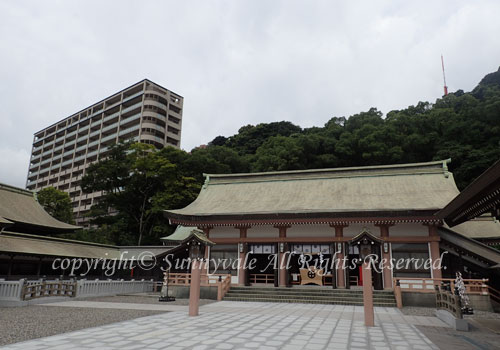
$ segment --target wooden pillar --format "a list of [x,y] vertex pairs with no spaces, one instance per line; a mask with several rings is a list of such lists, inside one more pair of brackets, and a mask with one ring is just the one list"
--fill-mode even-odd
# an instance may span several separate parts
[[[345,255],[344,251],[345,247],[344,243],[340,241],[343,237],[343,229],[348,225],[338,225],[332,224],[331,227],[334,227],[335,231],[335,236],[337,240],[335,244],[335,249],[334,253],[336,253],[336,258],[338,263],[336,265],[336,279],[338,288],[346,288],[346,285],[344,273],[344,259]],[[341,243],[342,248],[339,252],[338,247],[338,243]]]
[[398,281],[394,287],[394,293],[396,301],[397,307],[397,308],[401,309],[403,307],[402,300],[402,295],[401,288]]
[[7,277],[9,278],[12,274],[12,270],[14,255],[10,255],[10,256],[8,264],[8,268]]
[[201,266],[202,262],[198,260],[193,260],[191,267],[191,282],[190,286],[189,309],[189,316],[198,316],[199,312],[200,287],[201,281]]
[[437,230],[437,225],[428,225],[429,232],[429,236],[434,240],[429,243],[430,251],[430,257],[432,264],[432,279],[442,279],[442,274],[441,270],[438,265],[441,265],[434,261],[440,260],[439,240],[439,236]]
[[364,262],[362,267],[363,285],[363,298],[364,310],[365,326],[370,327],[374,327],[374,314],[373,301],[372,278],[372,274],[371,267],[369,262]]
[[205,234],[208,239],[209,237],[210,230],[214,227],[210,226],[206,226],[208,227],[196,227],[201,230],[202,230]]
[[[278,244],[278,248],[279,256],[278,254],[279,274],[279,287],[286,286],[286,274],[288,273],[286,267],[286,245],[284,241],[284,238],[286,238],[286,230],[291,227],[289,226],[276,226],[274,227],[279,229],[279,235],[280,241]],[[281,246],[283,245],[283,249],[281,249],[282,247]]]
[[[383,241],[382,246],[382,260],[384,263],[382,269],[384,289],[392,289],[392,273],[390,261],[390,244],[387,240],[389,236],[389,230],[390,224],[380,224],[382,225],[377,225],[380,229],[380,235]],[[387,251],[385,250],[387,246]]]
[[37,266],[37,278],[40,278],[41,269],[42,265],[42,258],[39,258],[39,260]]
[[243,227],[237,227],[240,231],[240,240],[238,246],[239,255],[238,274],[238,284],[242,286],[246,285],[246,274],[248,273],[245,264],[247,251],[247,247],[244,241],[245,238],[246,240],[247,234],[247,230],[251,227],[245,226]]
[[[205,261],[203,267],[203,268],[207,274],[209,273],[210,263],[209,264],[210,247],[207,246],[205,249],[204,256]],[[208,239],[209,237],[210,230],[214,227],[208,226],[206,227],[196,227],[201,230],[205,233],[205,234]]]

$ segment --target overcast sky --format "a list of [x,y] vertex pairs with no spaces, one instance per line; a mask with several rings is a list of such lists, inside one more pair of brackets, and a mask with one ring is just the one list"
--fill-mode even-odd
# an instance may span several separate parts
[[347,116],[376,107],[384,113],[424,101],[434,102],[443,92],[440,55],[444,53],[448,86],[452,90],[471,90],[485,74],[497,70],[500,64],[500,1],[277,1],[267,0],[237,1],[69,1],[0,1],[0,182],[24,187],[34,133],[146,77],[185,97],[181,148],[188,150],[208,142],[218,135],[231,136],[243,125],[286,120],[304,127],[321,126],[333,116]]

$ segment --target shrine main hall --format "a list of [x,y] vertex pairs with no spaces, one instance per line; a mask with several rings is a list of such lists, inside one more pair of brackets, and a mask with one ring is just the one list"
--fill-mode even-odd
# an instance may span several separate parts
[[[483,218],[462,223],[450,229],[436,214],[460,193],[448,168],[449,160],[421,163],[327,169],[231,174],[205,174],[206,180],[196,200],[185,208],[165,211],[172,224],[202,229],[215,245],[208,252],[209,260],[254,258],[257,263],[249,268],[228,266],[215,272],[232,274],[232,283],[241,285],[264,284],[279,286],[289,286],[314,283],[339,288],[348,288],[363,285],[359,258],[368,252],[384,262],[410,258],[414,261],[435,261],[443,256],[442,265],[408,264],[396,267],[387,265],[380,271],[373,271],[374,289],[392,289],[394,277],[434,278],[455,277],[455,271],[461,271],[465,278],[491,277],[491,266],[498,264],[499,253],[477,240],[481,237],[500,237],[500,224],[492,218]],[[314,261],[346,260],[348,269],[341,264],[325,266],[320,277],[304,275],[301,260],[307,255]],[[288,264],[268,264],[273,257]]]

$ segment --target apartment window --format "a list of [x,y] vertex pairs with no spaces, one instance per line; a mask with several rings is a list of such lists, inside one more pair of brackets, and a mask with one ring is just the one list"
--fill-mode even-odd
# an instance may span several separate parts
[[168,117],[168,120],[176,124],[179,124],[180,123],[180,119],[172,116],[170,114]]
[[175,112],[176,113],[180,113],[181,109],[178,107],[173,105],[169,105],[169,109]]

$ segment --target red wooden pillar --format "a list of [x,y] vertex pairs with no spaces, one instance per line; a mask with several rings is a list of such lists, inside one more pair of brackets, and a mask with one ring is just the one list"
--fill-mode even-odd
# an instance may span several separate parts
[[432,239],[429,244],[430,248],[430,257],[432,264],[432,279],[442,279],[442,274],[441,270],[437,261],[440,259],[439,240],[439,236],[437,230],[437,225],[428,225],[429,233],[429,237]]
[[382,246],[382,254],[383,268],[382,273],[383,275],[384,289],[392,289],[392,271],[390,261],[390,243],[387,241],[389,236],[389,227],[393,225],[389,224],[381,224],[377,225],[380,229],[380,235],[383,241]]
[[[279,229],[279,238],[278,249],[279,253],[278,257],[279,269],[279,286],[286,286],[286,276],[287,272],[286,265],[286,257],[287,253],[285,247],[286,247],[285,242],[286,234],[286,230],[291,226],[285,226],[281,225],[274,227]],[[283,250],[281,248],[283,244]]]
[[[343,236],[343,229],[348,225],[340,225],[332,224],[331,227],[334,227],[335,231],[335,236],[337,239],[335,245],[335,251],[337,260],[336,269],[336,274],[337,288],[345,288],[346,286],[344,271],[344,258],[345,256],[344,251],[345,247],[342,240]],[[340,243],[342,249],[338,250],[338,244]]]
[[192,260],[191,273],[190,295],[189,300],[189,316],[198,316],[199,312],[200,287],[201,281],[201,266],[202,262],[198,260]]
[[368,262],[364,262],[362,266],[362,276],[364,281],[363,286],[363,298],[364,310],[365,326],[370,327],[374,327],[374,314],[373,301],[372,278],[371,266]]
[[[205,261],[203,269],[204,269],[207,274],[209,271],[209,260],[208,262],[209,257],[210,247],[207,246],[205,250],[204,257]],[[214,227],[204,227],[202,228],[198,227],[198,229],[202,230],[205,234],[208,239],[209,237],[210,230]]]
[[247,251],[244,240],[246,239],[247,235],[247,230],[251,227],[247,226],[239,226],[235,228],[239,228],[240,232],[240,240],[238,246],[239,255],[238,274],[238,284],[242,286],[245,285],[246,277],[247,272],[245,264]]

